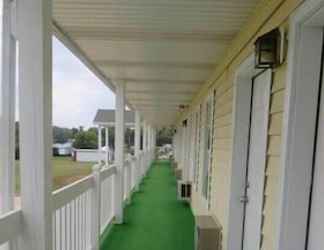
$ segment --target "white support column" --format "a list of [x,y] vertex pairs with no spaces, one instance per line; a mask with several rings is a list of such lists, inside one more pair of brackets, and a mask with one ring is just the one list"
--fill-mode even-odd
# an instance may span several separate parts
[[123,174],[124,168],[124,147],[125,127],[124,123],[125,109],[125,83],[118,83],[116,87],[116,110],[115,114],[116,118],[115,135],[115,148],[116,156],[115,161],[117,165],[117,173],[115,176],[115,200],[114,198],[115,211],[116,223],[120,224],[123,223],[123,200],[124,186],[123,182],[124,172]]
[[136,111],[135,114],[135,150],[136,164],[135,171],[136,175],[135,180],[136,178],[136,190],[140,189],[139,188],[139,181],[141,174],[142,171],[140,161],[140,150],[141,124],[141,119],[139,111]]
[[138,157],[140,153],[140,143],[141,127],[141,118],[138,110],[137,112],[136,110],[135,115],[135,156]]
[[143,151],[146,152],[147,150],[147,125],[146,121],[143,121]]
[[12,24],[12,0],[3,0],[2,33],[2,55],[1,66],[2,68],[0,98],[0,165],[2,172],[0,175],[0,199],[2,202],[2,206],[0,206],[0,215],[2,213],[8,212],[14,208],[15,180],[15,98],[15,88],[16,54],[16,41],[13,35]]
[[98,161],[99,165],[101,163],[102,151],[102,129],[100,125],[98,125],[98,150],[97,148],[98,156]]
[[147,155],[148,149],[148,125],[146,121],[144,121],[143,126],[143,149],[144,153],[143,158],[144,156],[144,162],[143,160],[144,164],[143,167],[144,173],[142,174],[146,175],[147,170],[148,160],[147,161],[148,157]]
[[110,165],[109,164],[109,127],[106,127],[105,130],[105,146],[107,151],[106,152],[105,158],[106,162],[106,166]]
[[150,128],[151,130],[150,124],[147,124],[147,151],[151,150],[150,149]]
[[24,0],[18,2],[18,26],[19,48],[19,96],[20,118],[20,154],[21,176],[21,206],[23,214],[23,221],[22,230],[19,243],[20,245],[19,249],[48,250],[52,250],[52,166],[51,162],[52,154],[52,0]]

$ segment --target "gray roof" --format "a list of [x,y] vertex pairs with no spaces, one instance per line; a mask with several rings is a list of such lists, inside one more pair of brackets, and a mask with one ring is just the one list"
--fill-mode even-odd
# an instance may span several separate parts
[[[110,126],[114,126],[115,124],[115,110],[110,109],[108,110],[99,109],[96,114],[95,118],[94,119],[94,123],[95,125]],[[133,126],[135,122],[135,113],[132,111],[125,111],[125,125],[128,126]]]

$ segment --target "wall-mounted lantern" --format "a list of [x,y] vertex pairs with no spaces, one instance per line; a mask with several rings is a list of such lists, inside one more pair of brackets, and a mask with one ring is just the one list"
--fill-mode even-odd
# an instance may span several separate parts
[[255,68],[264,69],[270,68],[274,68],[279,65],[281,60],[280,59],[281,55],[282,37],[281,33],[279,29],[275,29],[263,35],[258,38],[257,39],[255,43]]

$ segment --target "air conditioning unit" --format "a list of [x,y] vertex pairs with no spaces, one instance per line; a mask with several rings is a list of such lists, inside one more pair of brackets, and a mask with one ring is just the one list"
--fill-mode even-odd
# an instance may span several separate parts
[[196,216],[195,219],[196,226],[195,239],[195,250],[221,250],[222,248],[222,228],[220,224],[211,216]]
[[191,183],[186,181],[178,181],[178,200],[185,201],[186,201],[190,202],[191,198],[192,188]]
[[177,180],[181,180],[182,178],[182,169],[178,169],[178,168],[174,170],[174,173]]

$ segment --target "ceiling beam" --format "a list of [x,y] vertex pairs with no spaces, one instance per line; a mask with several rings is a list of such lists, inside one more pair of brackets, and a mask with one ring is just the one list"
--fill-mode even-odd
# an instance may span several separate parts
[[153,30],[149,30],[130,28],[120,28],[122,27],[114,28],[105,27],[101,28],[93,27],[88,28],[75,26],[65,26],[65,30],[75,39],[98,40],[123,41],[148,41],[152,40],[183,41],[203,42],[222,43],[228,43],[233,39],[233,35],[228,35],[223,33],[217,32],[204,31],[178,32],[172,32]]
[[166,62],[134,61],[128,61],[108,60],[99,60],[94,63],[99,67],[135,67],[156,68],[174,68],[193,69],[208,70],[212,70],[216,67],[216,63],[194,62]]
[[126,84],[140,83],[141,84],[175,84],[192,85],[196,85],[198,86],[205,82],[204,81],[204,80],[199,81],[195,80],[186,80],[168,79],[149,79],[131,78],[115,78],[112,80],[117,81],[121,81],[126,82]]
[[140,102],[143,101],[143,102],[148,101],[155,103],[153,102],[172,102],[172,101],[181,103],[186,102],[190,102],[192,99],[192,97],[188,96],[190,97],[172,96],[167,96],[163,98],[164,97],[151,97],[153,96],[145,97],[129,97],[128,95],[128,100],[132,103]]
[[126,95],[131,94],[129,95],[136,94],[138,95],[143,94],[152,94],[167,95],[171,94],[172,95],[191,95],[195,93],[197,91],[191,90],[171,90],[155,89],[151,89],[149,90],[128,90],[126,91]]

